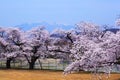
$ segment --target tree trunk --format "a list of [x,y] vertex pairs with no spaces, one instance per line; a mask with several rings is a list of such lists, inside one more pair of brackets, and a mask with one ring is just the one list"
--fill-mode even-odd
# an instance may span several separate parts
[[41,59],[38,60],[41,70],[42,70],[42,62],[39,60]]
[[10,58],[8,58],[6,62],[6,68],[9,69],[11,68],[11,65],[10,64],[12,59]]
[[29,63],[29,69],[32,70],[34,69],[35,63],[37,59],[37,58],[33,56],[32,55],[31,60]]
[[29,69],[32,70],[34,69],[35,61],[34,62],[30,62],[29,65]]

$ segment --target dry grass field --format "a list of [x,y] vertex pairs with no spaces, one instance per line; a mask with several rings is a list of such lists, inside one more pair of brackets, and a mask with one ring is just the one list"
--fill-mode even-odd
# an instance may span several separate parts
[[[51,71],[37,70],[0,70],[0,80],[94,80],[89,78],[91,78],[90,74],[86,73],[88,74],[83,73],[75,74],[71,74],[64,76],[62,73],[62,71]],[[120,74],[111,74],[110,80],[120,80]],[[101,80],[105,80],[107,79],[103,79]]]

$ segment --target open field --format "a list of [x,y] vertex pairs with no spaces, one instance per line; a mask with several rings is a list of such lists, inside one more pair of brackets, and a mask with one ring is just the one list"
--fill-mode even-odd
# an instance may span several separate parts
[[[0,80],[94,80],[89,78],[91,78],[90,74],[86,73],[85,75],[85,73],[71,74],[70,74],[66,76],[62,74],[62,71],[51,71],[37,70],[0,70]],[[120,80],[120,74],[111,74],[110,80]],[[107,79],[102,79],[105,80]]]

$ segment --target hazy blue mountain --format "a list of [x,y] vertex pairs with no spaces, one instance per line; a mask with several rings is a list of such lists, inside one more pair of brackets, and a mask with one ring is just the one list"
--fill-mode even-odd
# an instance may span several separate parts
[[114,33],[118,33],[116,32],[120,30],[119,28],[112,28],[104,30],[104,32],[109,31],[110,31]]
[[24,30],[29,30],[34,27],[43,26],[49,31],[53,31],[55,29],[63,29],[68,30],[74,28],[74,26],[73,25],[69,25],[59,24],[54,23],[56,24],[50,24],[46,22],[42,22],[38,23],[29,23],[31,24],[27,23],[26,23],[14,26],[17,27],[22,28]]

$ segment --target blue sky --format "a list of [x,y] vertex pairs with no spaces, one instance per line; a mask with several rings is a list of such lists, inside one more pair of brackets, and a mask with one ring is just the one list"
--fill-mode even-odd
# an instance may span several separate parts
[[93,22],[97,24],[103,25],[104,24],[108,24],[113,25],[115,20],[120,13],[120,0],[0,0],[0,26],[12,26],[21,24],[26,23],[33,23],[40,22],[44,21],[50,23],[70,24],[72,24],[72,25],[80,21],[88,21]]

